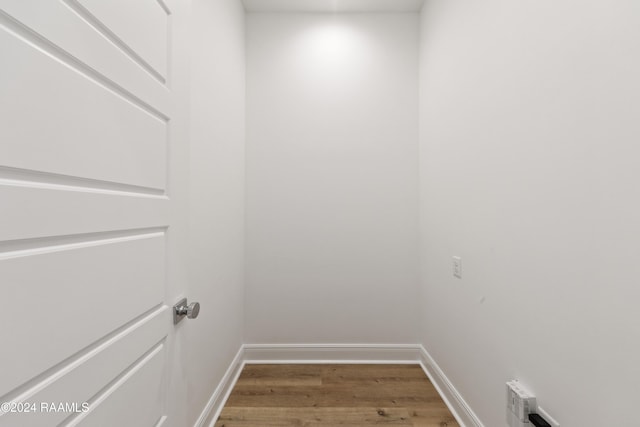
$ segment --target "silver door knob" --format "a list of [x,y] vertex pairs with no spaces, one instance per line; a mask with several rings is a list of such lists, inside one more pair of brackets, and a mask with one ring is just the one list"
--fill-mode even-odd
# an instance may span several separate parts
[[193,303],[192,303],[187,306],[182,306],[177,309],[177,314],[180,315],[186,315],[188,319],[189,318],[192,319],[197,317],[199,313],[200,308],[200,304],[197,302]]
[[185,317],[192,319],[197,318],[199,314],[200,309],[200,305],[197,301],[187,305],[187,300],[188,299],[184,298],[174,305],[173,309],[174,309],[173,317],[174,319],[174,324],[178,323]]

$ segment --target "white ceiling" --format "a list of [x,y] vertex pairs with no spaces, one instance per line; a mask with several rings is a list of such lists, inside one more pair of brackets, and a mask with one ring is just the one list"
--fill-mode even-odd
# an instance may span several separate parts
[[415,12],[420,10],[425,0],[242,0],[247,11],[252,12]]

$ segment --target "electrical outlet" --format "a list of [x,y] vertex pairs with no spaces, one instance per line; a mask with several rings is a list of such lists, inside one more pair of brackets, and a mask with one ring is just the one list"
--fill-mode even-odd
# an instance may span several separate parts
[[462,262],[461,257],[455,256],[453,258],[453,276],[458,278],[461,279],[462,277]]

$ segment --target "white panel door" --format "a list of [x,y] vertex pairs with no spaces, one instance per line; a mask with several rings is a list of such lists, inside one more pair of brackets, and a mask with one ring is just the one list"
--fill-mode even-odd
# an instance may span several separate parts
[[186,231],[188,138],[187,127],[188,83],[186,34],[187,2],[179,0],[0,0],[0,284],[3,318],[0,353],[0,427],[72,426],[183,427],[185,423],[186,389],[181,367],[181,330],[188,322],[173,326],[172,305],[184,295],[187,275],[185,253]]

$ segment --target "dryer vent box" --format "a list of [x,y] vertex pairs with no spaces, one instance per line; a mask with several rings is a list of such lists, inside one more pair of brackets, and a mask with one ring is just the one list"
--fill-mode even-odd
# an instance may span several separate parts
[[507,412],[507,420],[510,427],[530,427],[531,425],[528,418],[529,413],[536,413],[536,400],[535,396],[523,387],[517,380],[506,382]]

